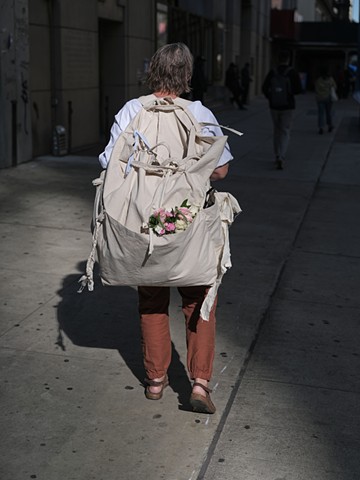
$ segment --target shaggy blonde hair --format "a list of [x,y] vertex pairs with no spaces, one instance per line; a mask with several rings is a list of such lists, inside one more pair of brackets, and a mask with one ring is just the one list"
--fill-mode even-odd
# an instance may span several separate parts
[[148,87],[154,92],[160,92],[179,95],[185,92],[189,92],[190,88],[189,84],[191,80],[193,64],[193,57],[188,47],[182,43],[174,43],[162,46],[157,50],[151,59],[147,79]]

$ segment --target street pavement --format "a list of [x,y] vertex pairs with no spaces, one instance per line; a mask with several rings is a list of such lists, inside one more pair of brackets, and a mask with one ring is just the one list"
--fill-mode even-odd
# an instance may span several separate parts
[[101,170],[95,156],[40,157],[18,167],[0,171],[1,279],[0,317],[1,391],[1,480],[142,480],[360,480],[360,321],[360,145],[359,106],[353,99],[341,100],[335,105],[335,131],[318,135],[316,107],[312,94],[299,95],[285,170],[275,170],[272,151],[272,126],[267,105],[263,98],[253,99],[246,112],[218,104],[214,110],[220,122],[245,132],[241,139],[230,134],[229,141],[235,158],[228,177],[215,185],[220,190],[229,191],[237,198],[243,210],[230,229],[233,267],[226,275],[220,292],[217,319],[217,341],[211,396],[218,409],[214,416],[191,413],[188,401],[191,389],[185,366],[186,350],[184,329],[178,294],[174,290],[171,304],[173,355],[169,373],[170,385],[159,402],[145,400],[136,291],[131,288],[103,288],[97,279],[94,292],[76,293],[91,245],[90,222],[94,192],[91,182]]

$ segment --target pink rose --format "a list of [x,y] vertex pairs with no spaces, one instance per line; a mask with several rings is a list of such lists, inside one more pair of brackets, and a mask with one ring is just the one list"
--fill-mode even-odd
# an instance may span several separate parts
[[164,224],[166,232],[171,232],[175,231],[175,227],[176,228],[174,223],[166,223]]
[[159,225],[157,225],[154,230],[156,234],[160,236],[165,234],[165,229],[163,228]]
[[160,209],[156,209],[153,214],[154,217],[159,219],[162,223],[163,222],[166,220],[166,215],[167,213],[164,208],[158,208]]
[[179,207],[179,209],[178,209],[185,218],[187,221],[191,222],[193,218],[193,217],[189,209],[185,207]]

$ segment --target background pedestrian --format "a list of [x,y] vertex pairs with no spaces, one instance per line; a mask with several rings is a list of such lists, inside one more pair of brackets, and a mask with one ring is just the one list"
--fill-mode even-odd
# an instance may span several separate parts
[[250,65],[248,61],[244,66],[241,71],[241,86],[243,90],[242,97],[242,102],[244,106],[248,103],[248,99],[250,84],[252,81],[252,79],[250,75]]
[[191,79],[192,99],[194,101],[198,100],[203,102],[204,98],[204,94],[207,90],[207,81],[204,70],[204,66],[205,58],[201,56],[197,56],[194,62],[193,74]]
[[285,158],[289,145],[291,125],[295,106],[295,95],[300,93],[302,90],[301,82],[299,74],[290,65],[290,52],[286,51],[281,51],[278,58],[278,65],[269,71],[262,86],[262,91],[268,100],[274,128],[273,135],[273,144],[275,156],[275,164],[277,169],[283,169]]
[[323,66],[320,70],[320,75],[315,82],[315,91],[318,110],[318,121],[319,135],[324,133],[325,122],[330,133],[333,129],[333,125],[332,112],[333,103],[336,99],[335,93],[337,86],[334,78],[330,75],[327,67]]
[[240,110],[246,110],[243,104],[241,96],[242,96],[243,90],[240,84],[239,71],[238,67],[232,62],[231,62],[226,72],[225,85],[230,91],[232,96],[229,100],[233,103],[235,102]]

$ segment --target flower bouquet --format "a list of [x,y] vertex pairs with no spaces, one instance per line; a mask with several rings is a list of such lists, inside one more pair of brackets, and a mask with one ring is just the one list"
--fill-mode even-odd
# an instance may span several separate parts
[[157,236],[161,236],[169,234],[173,234],[185,230],[193,221],[200,208],[189,204],[186,198],[179,207],[175,207],[169,210],[162,208],[156,209],[150,217],[147,225],[148,229],[152,229]]

